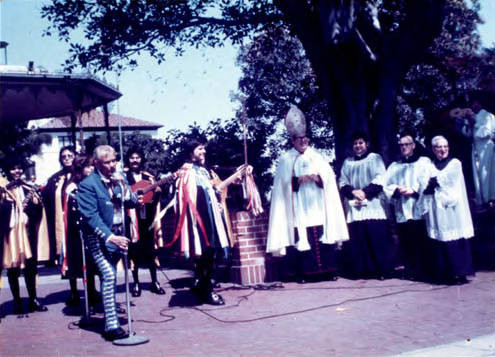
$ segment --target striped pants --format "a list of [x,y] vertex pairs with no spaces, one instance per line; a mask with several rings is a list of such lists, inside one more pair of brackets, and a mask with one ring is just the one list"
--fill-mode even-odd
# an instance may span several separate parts
[[104,330],[107,331],[120,327],[116,309],[116,300],[115,296],[116,284],[116,264],[120,258],[120,254],[115,250],[115,246],[112,242],[106,244],[96,236],[87,236],[87,241],[88,247],[97,266],[100,274],[101,288],[105,320],[105,325]]

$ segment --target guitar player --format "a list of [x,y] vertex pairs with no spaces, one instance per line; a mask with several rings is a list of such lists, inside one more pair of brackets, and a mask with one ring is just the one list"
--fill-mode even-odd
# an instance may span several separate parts
[[[146,267],[149,269],[151,278],[151,286],[150,291],[155,294],[162,295],[166,292],[160,285],[157,279],[157,268],[156,249],[163,246],[161,226],[157,223],[150,232],[149,228],[156,216],[160,211],[160,188],[157,186],[152,195],[151,202],[144,203],[129,212],[131,218],[129,256],[132,263],[131,269],[134,283],[131,292],[133,297],[139,297],[141,294],[141,285],[139,279],[139,267]],[[124,169],[129,184],[134,192],[136,187],[143,187],[155,183],[155,179],[153,175],[143,170],[145,162],[145,156],[141,149],[137,147],[132,147],[127,152],[125,159],[126,168]]]
[[186,161],[178,172],[176,183],[175,209],[177,222],[173,238],[167,245],[177,244],[181,254],[195,261],[195,282],[191,290],[196,295],[200,302],[215,305],[224,305],[224,300],[220,295],[214,292],[214,283],[212,277],[215,267],[215,262],[222,259],[228,259],[231,244],[229,234],[228,214],[221,202],[222,191],[227,188],[228,184],[238,179],[247,171],[252,171],[252,167],[244,166],[222,182],[214,171],[206,167],[206,140],[194,138],[188,141],[183,151]]

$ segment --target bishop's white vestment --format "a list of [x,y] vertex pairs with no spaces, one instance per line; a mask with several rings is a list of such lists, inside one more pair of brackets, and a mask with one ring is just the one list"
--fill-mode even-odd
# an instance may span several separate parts
[[[293,148],[287,152],[281,157],[276,170],[272,192],[266,252],[279,256],[286,254],[286,247],[293,246],[299,251],[306,251],[311,249],[306,232],[306,227],[323,226],[323,233],[319,240],[324,244],[332,244],[349,239],[345,218],[336,183],[335,175],[327,159],[313,148],[309,147],[301,154]],[[292,188],[292,178],[313,174],[320,175],[323,187],[319,187],[315,182],[301,183],[296,193]],[[299,238],[297,243],[295,237],[295,228]]]

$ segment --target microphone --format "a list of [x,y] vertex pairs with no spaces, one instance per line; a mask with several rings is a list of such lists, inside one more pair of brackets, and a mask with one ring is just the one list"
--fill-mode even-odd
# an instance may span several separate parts
[[111,176],[111,178],[110,178],[114,183],[123,184],[125,183],[123,175],[119,172],[115,171]]

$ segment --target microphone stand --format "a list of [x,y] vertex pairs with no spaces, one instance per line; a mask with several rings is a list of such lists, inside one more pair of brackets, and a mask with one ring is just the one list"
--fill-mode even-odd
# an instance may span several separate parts
[[[149,338],[142,336],[138,336],[132,329],[131,307],[130,302],[129,276],[128,271],[128,251],[123,251],[125,281],[126,295],[127,316],[128,320],[128,332],[129,336],[127,338],[114,340],[113,345],[130,346],[142,344],[149,342]],[[122,235],[126,236],[125,214],[124,205],[124,191],[125,183],[119,180],[119,184],[121,191],[121,211],[123,222],[123,231]]]
[[84,316],[80,319],[79,324],[81,326],[87,326],[92,324],[90,316],[88,296],[87,277],[86,253],[83,234],[80,226],[79,229],[79,235],[81,243],[82,253],[82,259],[83,267],[82,265],[83,275],[83,280],[84,294],[85,306],[84,304],[85,309]]

